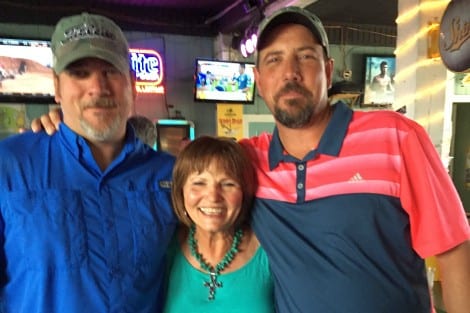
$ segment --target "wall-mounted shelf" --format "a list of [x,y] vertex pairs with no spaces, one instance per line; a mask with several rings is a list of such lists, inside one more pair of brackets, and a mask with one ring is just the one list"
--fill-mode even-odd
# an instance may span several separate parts
[[332,104],[341,100],[342,101],[349,105],[350,107],[355,108],[360,107],[360,103],[359,102],[361,95],[361,93],[336,93],[338,94],[331,95],[330,98],[330,103],[332,103]]

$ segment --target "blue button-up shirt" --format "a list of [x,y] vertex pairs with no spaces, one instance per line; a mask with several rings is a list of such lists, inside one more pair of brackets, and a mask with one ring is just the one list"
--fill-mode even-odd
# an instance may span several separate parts
[[164,153],[155,152],[138,140],[128,126],[125,144],[121,152],[105,171],[100,170],[86,141],[62,123],[59,132],[52,136],[28,133],[10,137],[0,142],[0,256],[0,312],[54,313],[111,312],[160,312],[162,303],[164,258],[166,249],[174,230],[176,219],[171,208],[170,196],[171,174],[174,158]]

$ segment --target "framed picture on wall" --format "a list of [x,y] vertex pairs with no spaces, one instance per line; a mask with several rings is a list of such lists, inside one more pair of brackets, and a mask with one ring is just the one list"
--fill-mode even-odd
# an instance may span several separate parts
[[364,55],[364,89],[363,106],[373,106],[390,108],[393,104],[395,99],[395,84],[394,79],[396,71],[396,66],[395,57],[391,55]]

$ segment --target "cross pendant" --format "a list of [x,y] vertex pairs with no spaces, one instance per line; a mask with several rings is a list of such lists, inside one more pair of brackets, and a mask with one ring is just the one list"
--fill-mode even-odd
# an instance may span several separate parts
[[214,300],[215,298],[216,288],[218,288],[222,287],[222,283],[217,281],[217,274],[213,272],[210,272],[210,281],[208,281],[204,282],[204,286],[209,288],[209,293],[208,300]]

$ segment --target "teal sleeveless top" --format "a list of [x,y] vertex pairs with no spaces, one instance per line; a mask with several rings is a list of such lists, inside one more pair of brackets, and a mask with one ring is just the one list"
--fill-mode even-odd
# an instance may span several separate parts
[[238,270],[228,273],[223,273],[217,276],[217,281],[222,283],[222,287],[216,288],[215,299],[209,301],[209,288],[204,286],[204,282],[210,282],[210,275],[195,268],[189,263],[183,254],[177,240],[173,240],[169,253],[170,258],[169,263],[166,303],[163,313],[180,313],[184,312],[199,313],[238,313],[242,312],[259,313],[274,313],[273,283],[266,253],[260,246],[250,261]]

